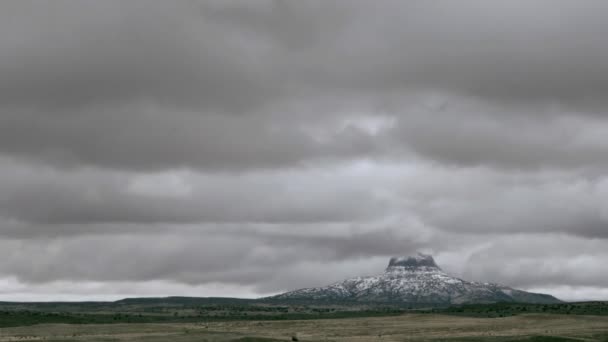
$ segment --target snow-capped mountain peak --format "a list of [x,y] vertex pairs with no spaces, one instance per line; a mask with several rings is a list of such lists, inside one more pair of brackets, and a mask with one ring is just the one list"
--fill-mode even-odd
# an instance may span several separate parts
[[324,287],[302,289],[285,293],[271,298],[276,299],[357,301],[362,302],[387,302],[440,305],[467,303],[483,303],[504,301],[509,302],[521,302],[554,303],[560,300],[548,295],[531,293],[496,284],[470,282],[448,275],[436,264],[432,256],[419,253],[415,256],[397,257],[391,258],[387,267],[383,273],[373,276],[352,278]]

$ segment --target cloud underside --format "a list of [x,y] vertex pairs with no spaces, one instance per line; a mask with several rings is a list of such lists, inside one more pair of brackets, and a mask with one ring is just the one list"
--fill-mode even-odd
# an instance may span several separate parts
[[349,276],[380,272],[390,256],[423,250],[434,253],[446,271],[465,278],[551,291],[576,299],[606,296],[608,277],[604,271],[608,232],[608,122],[608,64],[604,35],[608,27],[602,15],[608,6],[605,1],[513,1],[506,3],[479,1],[383,1],[373,4],[362,1],[177,1],[57,1],[51,2],[7,1],[0,4],[0,246],[8,261],[0,265],[0,297],[59,298],[66,283],[83,297],[129,294],[128,286],[149,294],[223,294],[252,296],[307,286],[317,286]]

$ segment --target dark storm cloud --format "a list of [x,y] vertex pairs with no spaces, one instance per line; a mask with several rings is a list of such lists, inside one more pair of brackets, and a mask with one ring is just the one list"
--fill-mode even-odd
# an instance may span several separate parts
[[466,232],[478,234],[537,232],[562,232],[580,236],[606,238],[608,233],[608,219],[605,202],[608,195],[608,184],[605,177],[596,179],[569,172],[561,173],[550,172],[540,173],[495,172],[491,169],[477,169],[433,170],[428,181],[416,184],[407,184],[400,190],[415,199],[409,211],[419,214],[426,224],[451,232]]
[[78,166],[83,164],[106,168],[130,169],[142,171],[186,167],[216,170],[233,170],[287,166],[297,164],[301,161],[319,158],[338,159],[355,156],[375,150],[374,144],[366,133],[355,127],[342,129],[327,123],[330,127],[318,133],[327,137],[323,140],[315,139],[304,125],[298,127],[287,118],[275,118],[267,115],[239,117],[218,114],[184,113],[176,109],[141,104],[117,108],[86,108],[73,113],[33,112],[16,109],[6,109],[0,118],[0,150],[8,154],[49,163],[58,166]]
[[[493,242],[471,254],[465,267],[464,275],[479,280],[483,277],[487,281],[510,283],[514,286],[529,287],[548,287],[562,285],[585,286],[608,286],[608,277],[603,270],[607,257],[605,250],[605,243],[599,240],[590,240],[577,238],[573,239],[562,235],[547,236],[522,235],[506,236],[502,239]],[[495,267],[499,262],[502,267]]]
[[4,4],[3,17],[4,72],[3,85],[12,100],[23,99],[28,106],[36,99],[59,103],[102,102],[114,98],[169,96],[181,104],[184,96],[193,98],[195,103],[226,109],[250,99],[272,100],[272,96],[298,95],[280,92],[291,87],[361,88],[368,89],[427,86],[431,88],[448,88],[529,97],[545,95],[559,99],[567,95],[591,96],[605,88],[602,34],[606,25],[601,14],[607,5],[601,1],[585,1],[581,4],[564,1],[515,1],[505,4],[470,1],[459,2],[385,1],[373,5],[362,1],[325,2],[321,1],[299,2],[267,1],[214,2],[110,1],[63,1],[50,4],[28,1],[10,1]]
[[[276,236],[259,229],[258,234],[247,234],[257,228],[252,225],[246,229],[216,229],[212,226],[205,226],[198,229],[174,229],[152,234],[136,234],[129,232],[100,236],[75,236],[67,238],[31,240],[25,243],[19,240],[4,240],[0,242],[3,249],[13,251],[0,268],[0,273],[17,275],[20,280],[31,283],[40,283],[57,280],[130,281],[146,281],[158,279],[167,279],[192,284],[215,282],[224,282],[242,285],[259,284],[261,292],[275,291],[293,281],[287,278],[278,285],[271,281],[283,278],[283,272],[293,268],[309,267],[330,261],[336,264],[348,263],[354,258],[371,258],[379,253],[398,252],[404,248],[414,250],[424,245],[427,241],[411,234],[400,233],[392,229],[383,229],[381,234],[343,234],[323,239],[321,230],[302,236]],[[383,269],[385,262],[384,258],[373,263],[377,268],[369,270],[375,272]],[[313,282],[324,281],[322,273],[311,278]],[[292,225],[292,229],[307,228],[302,225]],[[344,275],[343,271],[337,275]]]
[[[177,165],[202,169],[292,166],[306,160],[379,156],[406,149],[431,158],[465,164],[530,165],[534,166],[585,163],[598,159],[605,167],[606,141],[569,141],[561,132],[593,125],[593,121],[542,125],[554,115],[601,112],[606,92],[607,67],[603,42],[605,1],[586,1],[582,3],[538,1],[501,4],[478,1],[451,2],[387,1],[372,5],[366,2],[312,2],[256,1],[252,2],[60,1],[49,3],[11,0],[2,4],[0,46],[0,146],[3,153],[67,165],[91,165],[121,169],[169,169]],[[340,121],[351,112],[373,115],[394,98],[408,98],[429,91],[453,94],[450,102],[440,106],[446,113],[425,112],[422,118],[395,109],[385,114],[398,120],[397,136],[407,136],[389,144],[358,129],[340,130]],[[514,122],[503,122],[512,114],[495,108],[478,108],[480,121],[494,127],[459,128],[451,122],[470,122],[478,118],[451,110],[464,100],[461,95],[479,96],[492,105],[518,103],[517,112],[533,117],[539,116],[537,104],[554,103],[565,106],[543,119]],[[523,140],[494,135],[501,126],[523,132]],[[323,139],[310,126],[324,126]],[[411,103],[400,103],[399,108],[410,108]]]
[[[0,72],[3,76],[1,103],[30,106],[46,111],[50,108],[80,107],[98,103],[125,102],[140,98],[153,98],[161,102],[197,105],[204,104],[209,108],[223,108],[229,104],[239,107],[255,98],[263,98],[265,73],[257,68],[255,47],[241,37],[232,35],[219,25],[211,25],[204,18],[203,5],[185,1],[168,3],[161,1],[67,1],[62,0],[52,3],[43,3],[36,1],[10,1],[3,4],[1,45],[3,57]],[[248,59],[246,66],[239,64]]]
[[241,168],[296,164],[301,160],[356,155],[373,148],[365,135],[356,130],[329,130],[324,141],[316,140],[305,131],[307,123],[298,118],[300,112],[316,110],[313,104],[286,103],[300,96],[298,92],[284,94],[291,87],[283,80],[281,52],[264,42],[265,37],[255,37],[223,20],[215,18],[216,5],[211,3],[140,1],[125,2],[61,1],[51,4],[12,1],[3,4],[0,43],[2,54],[0,65],[0,146],[3,153],[51,162],[59,165],[84,164],[121,169],[165,169],[180,166],[199,168]]
[[[5,165],[0,170],[0,216],[25,223],[56,225],[45,229],[64,230],[64,225],[90,224],[167,223],[241,223],[254,222],[277,223],[296,223],[349,222],[374,219],[386,214],[386,200],[378,197],[364,184],[352,184],[365,176],[345,173],[334,175],[335,170],[313,170],[306,172],[262,172],[236,176],[229,174],[195,174],[186,171],[154,175],[145,175],[92,170],[63,170],[59,171],[30,164],[13,164],[8,160],[0,160],[0,165]],[[0,227],[0,235],[4,230],[15,232],[10,226]]]
[[380,272],[390,256],[424,250],[434,253],[447,271],[475,280],[494,281],[529,288],[579,288],[578,296],[597,296],[608,283],[602,272],[608,229],[608,116],[608,61],[604,34],[608,29],[605,1],[375,1],[69,1],[8,1],[0,3],[0,249],[4,262],[0,267],[0,283],[21,294],[51,281],[86,290],[87,282],[97,282],[115,288],[140,283],[232,286],[247,293],[265,293],[305,286],[317,286],[349,276]]
[[401,114],[395,128],[390,133],[395,145],[401,146],[422,156],[450,165],[492,167],[498,169],[560,169],[564,168],[599,173],[608,166],[607,150],[608,142],[603,133],[608,127],[608,120],[603,115],[588,115],[578,112],[572,112],[557,104],[531,105],[502,104],[474,97],[459,97],[441,93],[424,96],[410,103],[399,101],[389,106]]

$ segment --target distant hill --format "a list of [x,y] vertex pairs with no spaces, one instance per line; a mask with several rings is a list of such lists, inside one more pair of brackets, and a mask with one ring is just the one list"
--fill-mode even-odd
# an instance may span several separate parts
[[232,298],[228,297],[187,297],[173,296],[171,297],[164,297],[154,298],[150,297],[134,298],[127,298],[113,302],[114,304],[125,305],[242,305],[256,303],[255,299]]
[[545,294],[532,293],[497,284],[472,282],[450,276],[440,269],[430,255],[419,254],[411,257],[390,258],[389,264],[384,273],[374,276],[352,278],[324,287],[300,289],[268,298],[268,300],[281,301],[344,301],[386,303],[410,303],[415,305],[444,306],[455,304],[478,303],[513,302],[549,304],[562,302],[555,297]]

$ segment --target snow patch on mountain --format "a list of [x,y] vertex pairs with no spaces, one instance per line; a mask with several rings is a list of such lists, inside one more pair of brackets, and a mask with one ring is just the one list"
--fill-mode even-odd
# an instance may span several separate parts
[[373,276],[352,278],[323,287],[301,289],[270,297],[274,299],[330,300],[341,300],[376,302],[395,302],[425,304],[454,304],[471,303],[516,302],[555,303],[560,301],[550,295],[531,293],[496,284],[471,282],[448,275],[436,264],[432,256],[419,253],[415,256],[397,257],[391,258],[388,266],[383,273]]

